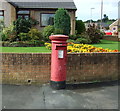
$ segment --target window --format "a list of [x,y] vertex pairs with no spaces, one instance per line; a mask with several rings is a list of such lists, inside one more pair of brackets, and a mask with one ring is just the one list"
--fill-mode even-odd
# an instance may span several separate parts
[[54,21],[54,15],[56,14],[51,13],[53,14],[41,14],[41,26],[44,26],[53,25]]
[[0,20],[3,20],[4,16],[4,11],[2,10],[0,10]]
[[115,26],[113,29],[114,30],[116,30]]
[[28,10],[19,10],[17,13],[17,18],[29,19],[30,17],[30,11]]

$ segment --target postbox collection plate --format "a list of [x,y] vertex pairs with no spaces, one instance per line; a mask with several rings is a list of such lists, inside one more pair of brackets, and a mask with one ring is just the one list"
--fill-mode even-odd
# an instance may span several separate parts
[[58,50],[58,58],[64,58],[64,50]]

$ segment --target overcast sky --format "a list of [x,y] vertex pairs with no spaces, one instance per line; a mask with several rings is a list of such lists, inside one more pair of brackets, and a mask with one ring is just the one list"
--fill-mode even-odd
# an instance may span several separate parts
[[[77,16],[79,20],[81,20],[85,21],[90,19],[91,17],[91,8],[95,8],[96,9],[92,9],[92,18],[93,20],[97,20],[101,18],[101,0],[74,0],[75,3],[77,8],[76,16]],[[103,14],[106,14],[109,18],[110,19],[117,19],[118,17],[118,3],[120,0],[103,0]]]

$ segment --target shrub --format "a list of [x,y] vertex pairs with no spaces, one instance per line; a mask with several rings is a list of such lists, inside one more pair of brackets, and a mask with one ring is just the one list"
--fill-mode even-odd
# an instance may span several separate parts
[[33,47],[40,46],[44,46],[44,41],[34,40],[30,41],[29,40],[29,45]]
[[51,25],[47,26],[43,29],[43,38],[45,41],[49,41],[49,37],[54,31],[54,26],[49,26]]
[[76,35],[69,35],[69,39],[71,39],[75,40],[79,37]]
[[76,28],[76,33],[79,34],[83,33],[84,31],[85,33],[86,28],[85,30],[85,25],[83,21],[81,20],[76,20],[76,26],[75,30]]
[[36,20],[32,19],[26,19],[18,18],[17,20],[13,22],[13,23],[15,27],[14,29],[16,30],[17,34],[22,33],[28,33],[31,28],[32,27],[38,24],[38,22]]
[[96,29],[94,25],[92,26],[90,26],[87,31],[87,35],[88,34],[91,41],[91,43],[99,43],[100,41],[101,36],[102,36],[99,29]]
[[8,26],[10,27],[3,28],[3,30],[1,34],[1,37],[3,41],[9,40],[10,41],[14,41],[16,38],[16,31],[14,30],[14,26],[12,25]]
[[9,41],[2,41],[2,46],[4,47],[8,47],[10,43]]
[[41,41],[43,37],[41,32],[37,29],[33,28],[32,27],[28,33],[21,33],[18,35],[21,41],[30,41],[34,44],[35,44],[37,43],[33,41]]
[[28,33],[20,33],[18,36],[21,41],[26,41],[30,40],[30,36],[29,38]]
[[55,32],[53,33],[57,34],[61,34],[68,35],[70,34],[71,27],[70,22],[70,17],[67,11],[68,10],[66,10],[62,8],[61,8],[57,10],[55,14],[54,20],[54,24]]
[[12,42],[6,41],[2,41],[2,46],[5,47],[19,47],[19,42]]
[[0,20],[0,33],[2,31],[5,26],[4,25],[4,21],[2,20]]
[[20,47],[20,45],[19,41],[15,42],[6,41],[2,41],[2,46],[5,47]]
[[6,41],[2,41],[2,46],[5,47],[35,47],[38,46],[36,47],[40,46],[44,46],[44,41],[40,41],[36,40],[37,41],[33,40],[35,41],[20,41],[12,42]]
[[0,34],[1,38],[0,39],[2,41],[7,41],[8,40],[8,36],[2,32]]
[[33,41],[34,40],[42,40],[43,37],[41,32],[37,29],[33,28],[32,27],[28,33],[29,40]]
[[16,42],[12,42],[8,45],[11,47],[19,47],[19,42],[15,41]]
[[31,40],[33,41],[28,41],[27,44],[29,46],[35,47],[38,46],[44,46],[44,43],[46,42],[37,40]]
[[34,19],[30,18],[29,20],[32,27],[33,27],[39,24],[39,21],[38,21]]
[[79,36],[80,38],[84,38],[88,39],[89,37],[89,36],[85,31],[83,34],[82,32]]
[[89,44],[91,41],[89,39],[85,38],[79,38],[76,40],[76,44],[77,43]]
[[29,29],[30,31],[31,26],[30,21],[25,19],[19,18],[17,20],[13,22],[13,23],[15,27],[14,29],[16,30],[17,34],[22,33],[28,33]]
[[75,40],[69,39],[68,38],[67,43],[72,43],[70,42],[75,43]]
[[64,33],[63,29],[57,28],[55,28],[54,33],[55,34],[64,34]]
[[67,40],[72,42],[73,41],[75,43],[85,43],[83,44],[87,43],[87,44],[91,43],[91,39],[90,41],[89,37],[87,33],[81,33],[83,34],[75,35],[69,35],[69,40]]
[[105,33],[100,31],[99,29],[98,31],[100,40],[101,39],[103,39],[103,37],[105,34]]

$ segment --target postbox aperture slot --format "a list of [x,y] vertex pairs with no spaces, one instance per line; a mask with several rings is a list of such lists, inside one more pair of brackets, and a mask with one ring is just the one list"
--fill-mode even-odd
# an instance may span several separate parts
[[56,46],[56,50],[66,50],[66,46]]

